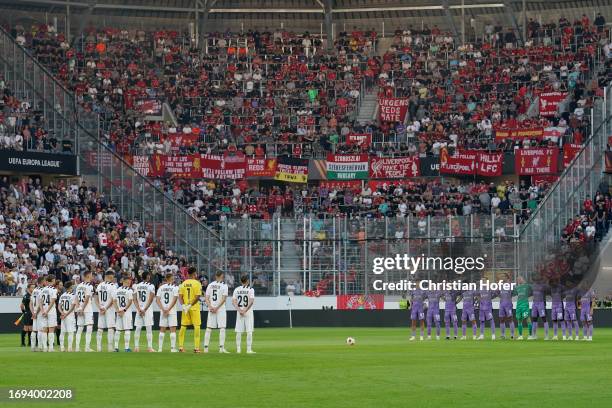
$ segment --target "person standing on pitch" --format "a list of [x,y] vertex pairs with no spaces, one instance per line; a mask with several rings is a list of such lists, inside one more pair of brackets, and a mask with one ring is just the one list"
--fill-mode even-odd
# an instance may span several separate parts
[[523,332],[524,322],[527,322],[528,326],[528,332],[531,333],[531,326],[529,306],[529,297],[531,293],[531,286],[525,282],[524,277],[518,277],[517,281],[517,285],[514,290],[514,294],[518,295],[517,296],[516,311],[516,316],[518,328],[518,336],[517,340],[523,340]]
[[114,273],[111,268],[110,270],[106,271],[104,278],[105,280],[98,285],[96,289],[94,299],[99,310],[98,317],[98,327],[96,340],[98,353],[102,351],[102,342],[104,329],[107,329],[107,348],[109,352],[113,350],[114,346],[114,342],[113,338],[116,322],[116,314],[114,306],[114,292],[118,287],[114,282]]
[[[74,292],[73,291],[73,281],[69,281],[64,284],[66,292],[61,295],[59,299],[59,307],[61,323],[61,328],[59,342],[61,352],[65,351],[72,352],[72,347],[76,330],[76,320],[74,310],[76,305]],[[67,344],[65,344],[65,334],[67,334]]]
[[205,334],[204,347],[204,352],[207,353],[211,335],[212,329],[219,328],[219,353],[229,353],[224,346],[226,331],[226,301],[228,294],[228,286],[223,282],[224,278],[223,272],[219,271],[215,275],[215,281],[209,284],[206,290],[205,301],[208,307],[207,326]]
[[200,303],[199,299],[202,294],[202,286],[198,279],[197,272],[194,267],[190,267],[188,272],[189,276],[179,287],[179,300],[181,304],[182,311],[181,320],[181,327],[179,331],[179,352],[184,352],[184,344],[186,331],[188,326],[193,325],[194,329],[194,353],[200,353],[200,336],[201,324]]
[[410,341],[414,341],[416,337],[416,328],[417,322],[420,322],[420,340],[423,340],[424,336],[425,318],[424,308],[424,304],[425,294],[423,290],[419,288],[420,281],[417,281],[417,289],[410,291],[411,301],[411,334]]
[[470,321],[472,325],[473,340],[476,340],[477,330],[477,326],[474,307],[475,298],[476,292],[471,290],[466,290],[461,293],[462,303],[462,335],[461,340],[466,340],[467,322]]
[[532,331],[529,339],[533,340],[537,339],[538,318],[543,321],[545,335],[544,340],[549,340],[549,326],[546,317],[546,296],[547,286],[539,278],[532,286],[532,307],[531,311],[532,325]]
[[426,315],[427,331],[427,340],[431,340],[432,325],[435,325],[436,331],[436,340],[440,340],[440,305],[439,303],[441,295],[439,291],[432,290],[427,292],[428,306]]
[[25,341],[27,335],[28,341],[27,345],[31,345],[31,338],[33,321],[30,307],[31,297],[34,288],[34,284],[28,284],[20,306],[21,311],[23,314],[23,329],[21,335],[21,346],[23,347],[27,346]]
[[254,289],[250,285],[249,277],[245,275],[241,277],[241,285],[234,290],[232,298],[232,302],[237,311],[235,332],[236,330],[236,347],[237,353],[241,353],[241,341],[242,333],[246,333],[246,338],[247,354],[256,354],[252,349],[252,345],[254,325],[254,321],[253,306],[255,297],[254,294]]
[[445,303],[444,310],[444,315],[445,327],[446,339],[449,340],[451,335],[450,325],[452,321],[454,332],[454,339],[456,340],[458,336],[458,322],[456,305],[458,296],[456,291],[449,290],[444,292],[444,299]]
[[590,289],[583,283],[580,293],[580,320],[582,321],[583,327],[582,331],[583,335],[583,340],[588,341],[592,341],[593,315],[593,311],[596,299],[594,291]]
[[153,345],[153,338],[152,327],[154,323],[153,320],[153,312],[152,303],[155,297],[155,287],[151,282],[151,274],[148,272],[143,272],[142,277],[142,281],[133,286],[134,294],[133,304],[135,305],[136,311],[134,338],[134,351],[139,353],[139,346],[140,334],[142,327],[145,327],[146,332],[147,352],[154,352]]
[[479,302],[479,311],[480,331],[480,335],[477,340],[483,340],[486,322],[489,321],[491,329],[491,339],[494,340],[496,339],[495,331],[496,333],[495,322],[493,316],[493,308],[492,299],[494,296],[494,292],[487,290],[482,290],[478,292]]
[[561,326],[563,339],[567,338],[566,337],[566,329],[564,319],[563,296],[563,287],[557,279],[550,287],[551,301],[551,316],[553,328],[553,340],[558,340],[558,329],[559,323]]
[[77,304],[75,310],[77,318],[77,326],[75,350],[76,352],[80,351],[81,338],[84,327],[86,332],[85,339],[85,352],[91,352],[90,344],[93,330],[93,309],[92,305],[93,287],[91,283],[92,278],[92,274],[90,270],[86,270],[83,275],[83,282],[77,285],[75,292]]
[[[515,328],[513,314],[513,300],[512,302],[513,293],[511,289],[501,289],[498,294],[500,300],[499,307],[499,316],[501,332],[501,338],[504,339],[506,338],[506,323],[510,324],[509,325],[510,333],[510,338],[514,339],[515,332]],[[509,275],[507,275],[503,281],[505,283],[510,283]]]

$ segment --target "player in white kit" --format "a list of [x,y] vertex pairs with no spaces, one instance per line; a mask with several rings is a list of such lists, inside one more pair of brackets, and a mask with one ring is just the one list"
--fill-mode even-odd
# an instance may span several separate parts
[[[61,323],[61,330],[59,339],[60,351],[66,351],[71,352],[74,339],[74,334],[76,331],[76,319],[74,311],[76,304],[74,292],[74,285],[72,281],[67,281],[64,286],[67,291],[61,295],[59,299],[59,307]],[[64,341],[64,336],[66,333],[68,342],[67,347]]]
[[130,341],[132,326],[132,314],[131,307],[133,300],[134,292],[131,287],[131,278],[125,275],[122,280],[122,286],[117,288],[114,292],[114,297],[113,299],[116,312],[116,331],[114,337],[114,351],[118,352],[119,339],[122,331],[124,335],[125,352],[131,352],[130,346]]
[[39,330],[42,330],[46,334],[43,339],[42,345],[43,351],[54,351],[55,331],[57,324],[57,311],[56,307],[57,297],[57,290],[55,287],[55,277],[52,275],[47,275],[46,280],[46,286],[42,289],[40,297]]
[[92,307],[94,289],[91,283],[92,277],[92,272],[88,270],[83,273],[83,282],[78,285],[75,290],[76,302],[77,304],[75,310],[77,318],[77,327],[75,351],[80,351],[81,336],[84,328],[86,329],[85,342],[85,352],[92,352],[90,346],[93,328],[93,305]]
[[149,272],[143,272],[142,277],[142,281],[134,285],[134,303],[136,310],[134,341],[135,346],[133,351],[138,352],[139,348],[140,333],[143,326],[144,326],[146,331],[147,349],[148,352],[154,352],[153,345],[153,338],[152,327],[154,323],[152,303],[155,297],[155,286],[150,282],[151,276]]
[[226,301],[228,294],[228,286],[223,282],[224,276],[223,272],[219,271],[215,274],[215,280],[208,285],[205,295],[205,301],[208,307],[207,326],[204,342],[204,353],[207,353],[211,335],[211,329],[219,328],[219,353],[230,353],[224,347],[226,323]]
[[96,289],[96,295],[94,298],[99,311],[98,317],[97,344],[97,351],[102,352],[102,342],[104,329],[107,329],[107,345],[108,351],[112,351],[114,343],[113,338],[115,326],[116,314],[113,301],[114,293],[118,286],[114,283],[114,273],[112,270],[108,270],[105,274],[104,281],[99,284]]
[[31,351],[37,351],[41,350],[42,344],[42,336],[45,333],[41,330],[39,330],[39,324],[38,314],[40,306],[40,298],[41,292],[44,286],[45,278],[40,276],[37,280],[37,285],[33,291],[31,296],[30,303],[30,309],[32,313],[32,318],[33,322],[32,329]]
[[250,282],[248,276],[241,276],[241,286],[235,288],[232,298],[232,302],[237,311],[235,333],[236,331],[236,347],[237,353],[241,353],[241,343],[242,333],[246,333],[247,354],[252,354],[256,353],[252,349],[252,342],[254,327],[254,319],[253,306],[255,298],[254,293],[254,289],[250,286]]
[[170,334],[171,352],[177,352],[176,347],[177,306],[179,291],[178,285],[174,285],[174,276],[171,272],[165,275],[165,283],[158,288],[156,299],[157,303],[160,309],[160,315],[159,326],[160,330],[158,342],[158,352],[162,352],[164,339],[166,330],[170,329]]

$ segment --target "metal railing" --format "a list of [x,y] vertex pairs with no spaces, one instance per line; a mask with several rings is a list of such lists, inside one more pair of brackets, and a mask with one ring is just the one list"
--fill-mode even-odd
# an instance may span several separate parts
[[600,99],[594,99],[594,105],[591,111],[591,133],[584,146],[550,189],[528,221],[521,229],[519,243],[522,254],[519,267],[521,273],[527,278],[537,271],[547,260],[561,249],[561,238],[564,229],[568,224],[583,208],[584,199],[591,198],[597,192],[604,176],[606,151],[610,126],[609,122],[612,111],[612,86],[607,86],[604,90],[604,97]]
[[141,175],[105,144],[100,131],[100,119],[97,113],[85,110],[73,95],[4,30],[0,28],[0,69],[7,82],[19,97],[29,100],[35,110],[41,111],[52,131],[58,139],[70,139],[78,158],[78,174],[90,185],[94,185],[105,198],[117,206],[119,212],[124,219],[138,222],[150,236],[164,247],[183,257],[204,272],[210,273],[219,268],[223,268],[219,248],[223,249],[219,235],[191,216],[183,206],[173,200],[154,184]]

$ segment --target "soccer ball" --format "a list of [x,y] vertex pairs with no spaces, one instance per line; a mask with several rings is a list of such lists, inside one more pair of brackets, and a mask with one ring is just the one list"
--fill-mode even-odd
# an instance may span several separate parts
[[355,344],[355,339],[351,337],[348,337],[346,340],[346,344],[350,346],[356,345]]

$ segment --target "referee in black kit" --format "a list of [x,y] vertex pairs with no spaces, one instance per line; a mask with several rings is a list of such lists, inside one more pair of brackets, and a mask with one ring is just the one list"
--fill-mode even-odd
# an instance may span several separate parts
[[22,299],[20,307],[22,314],[21,321],[23,325],[21,336],[21,346],[24,347],[26,346],[25,339],[27,334],[28,341],[27,346],[31,346],[31,339],[32,327],[33,323],[32,314],[30,308],[30,303],[31,295],[35,285],[31,283],[29,283],[26,292]]

